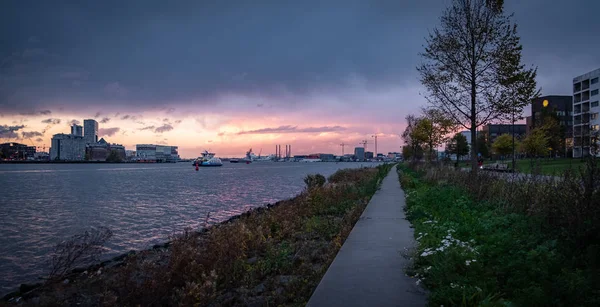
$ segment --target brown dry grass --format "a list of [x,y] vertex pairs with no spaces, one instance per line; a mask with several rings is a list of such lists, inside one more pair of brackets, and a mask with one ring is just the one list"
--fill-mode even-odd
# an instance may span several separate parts
[[310,296],[377,188],[378,181],[389,172],[391,165],[379,167],[339,171],[329,178],[329,184],[322,186],[314,186],[292,199],[281,202],[274,206],[250,211],[237,219],[211,227],[203,232],[186,231],[173,239],[167,248],[157,248],[130,255],[119,266],[98,268],[72,278],[68,284],[59,283],[28,296],[25,305],[144,306],[219,306],[304,305]]

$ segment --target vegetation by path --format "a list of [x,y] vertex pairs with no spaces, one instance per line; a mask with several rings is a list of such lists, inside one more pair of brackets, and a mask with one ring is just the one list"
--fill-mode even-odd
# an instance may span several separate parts
[[228,222],[211,227],[202,232],[187,231],[170,242],[166,246],[131,254],[115,265],[93,266],[82,273],[67,275],[57,283],[50,284],[24,295],[14,296],[10,301],[34,305],[63,306],[67,305],[100,306],[277,306],[285,305],[304,306],[308,300],[380,183],[393,165],[389,164],[371,168],[341,170],[330,176],[328,185],[320,174],[306,177],[307,189],[297,197],[267,208],[253,210]]
[[[579,159],[561,158],[552,159],[546,158],[541,159],[522,159],[516,160],[516,167],[518,172],[530,174],[534,173],[553,176],[561,176],[565,171],[570,170],[578,173],[585,166],[585,162]],[[511,167],[512,165],[512,160],[504,160],[501,162],[507,164]],[[487,160],[483,164],[491,164],[496,163],[496,160],[491,161]],[[461,161],[461,166],[469,166],[467,162]]]
[[517,183],[506,182],[481,173],[474,179],[471,174],[446,170],[425,169],[417,171],[401,166],[401,183],[406,192],[407,216],[415,228],[415,237],[419,244],[414,256],[415,262],[409,273],[430,291],[429,304],[435,306],[600,306],[600,207],[599,194],[600,172],[595,165],[590,171],[582,178],[575,178],[557,185],[550,181],[527,180]]

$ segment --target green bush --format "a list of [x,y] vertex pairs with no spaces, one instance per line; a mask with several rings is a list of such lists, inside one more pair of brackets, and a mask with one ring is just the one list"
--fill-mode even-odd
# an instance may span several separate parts
[[[418,247],[415,253],[413,271],[416,282],[430,290],[430,304],[434,306],[446,305],[479,306],[593,306],[600,305],[600,258],[598,241],[585,229],[578,233],[587,237],[576,237],[575,233],[566,234],[567,230],[580,229],[585,226],[568,225],[548,218],[551,213],[542,208],[536,211],[522,210],[523,205],[513,206],[489,193],[508,183],[495,178],[473,177],[467,178],[467,174],[444,175],[433,171],[419,174],[402,165],[400,181],[406,192],[407,216],[414,226]],[[550,192],[529,183],[529,193],[550,193],[552,197],[558,197],[556,187]],[[464,176],[463,185],[457,183],[451,176]],[[513,193],[521,193],[517,188],[513,186]],[[480,188],[467,188],[467,183]],[[544,200],[549,196],[538,194]],[[595,218],[589,215],[588,220]]]

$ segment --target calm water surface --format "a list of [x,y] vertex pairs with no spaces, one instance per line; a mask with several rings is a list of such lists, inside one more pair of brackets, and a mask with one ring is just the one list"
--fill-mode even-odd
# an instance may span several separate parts
[[191,163],[159,164],[72,164],[0,165],[0,293],[11,291],[20,283],[35,282],[47,269],[48,252],[59,242],[94,226],[107,226],[115,233],[108,246],[107,258],[133,249],[143,249],[166,240],[172,235],[188,227],[199,228],[210,211],[210,222],[215,223],[253,208],[292,197],[304,188],[303,176],[310,173],[320,173],[327,176],[342,168],[352,168],[373,165],[368,163],[268,163],[226,164],[221,168],[201,168],[197,173]]

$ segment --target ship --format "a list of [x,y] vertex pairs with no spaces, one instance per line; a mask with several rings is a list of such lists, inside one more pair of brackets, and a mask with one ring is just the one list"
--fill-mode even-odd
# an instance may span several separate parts
[[201,154],[202,156],[197,158],[193,163],[194,166],[208,167],[221,166],[223,165],[222,161],[218,158],[216,158],[214,153],[210,153],[210,152],[206,150]]

